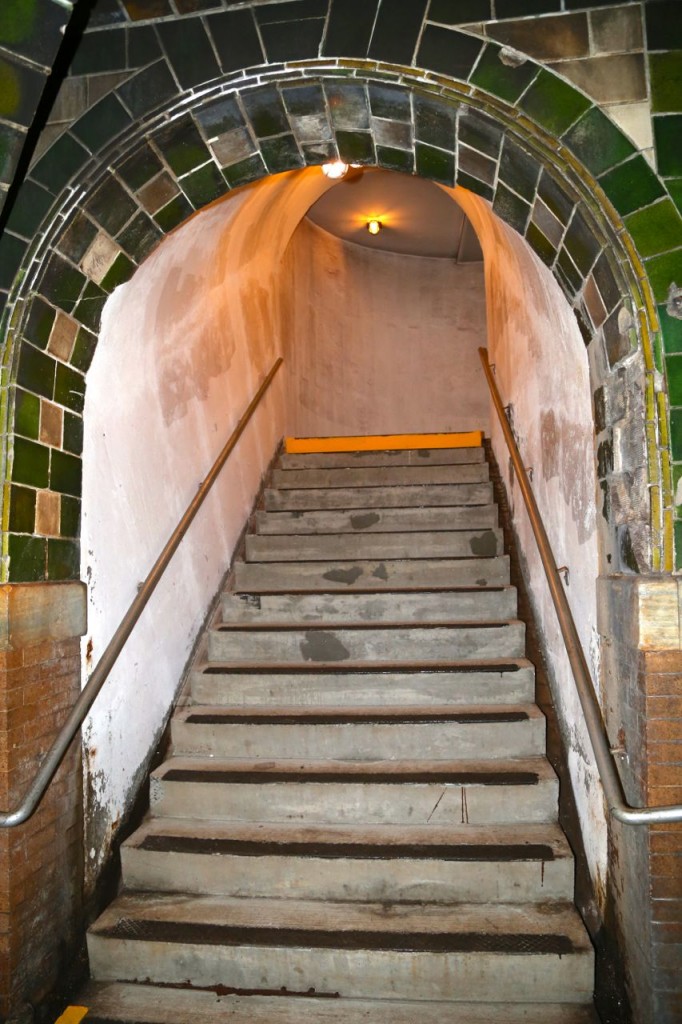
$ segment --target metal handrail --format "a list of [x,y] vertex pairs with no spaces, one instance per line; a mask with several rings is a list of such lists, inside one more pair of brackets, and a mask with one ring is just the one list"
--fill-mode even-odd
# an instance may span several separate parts
[[517,445],[489,363],[487,349],[479,347],[479,354],[525,503],[544,569],[571,667],[609,811],[619,822],[635,825],[682,821],[682,805],[675,805],[635,808],[627,803],[611,751],[594,685],[568,601],[566,597],[548,537]]
[[14,827],[26,821],[37,807],[71,743],[102,688],[122,649],[154,591],[160,579],[226,461],[234,448],[283,361],[280,356],[274,364],[236,426],[222,450],[146,578],[78,698],[40,767],[31,785],[17,809],[11,812],[0,813],[0,828]]

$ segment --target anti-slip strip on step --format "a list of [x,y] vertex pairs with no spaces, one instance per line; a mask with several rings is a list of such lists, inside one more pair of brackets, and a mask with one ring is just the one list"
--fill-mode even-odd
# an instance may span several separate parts
[[295,947],[355,951],[392,951],[414,953],[505,953],[522,955],[537,954],[564,955],[579,951],[568,936],[560,934],[509,933],[495,934],[472,932],[437,934],[420,933],[400,934],[382,932],[304,929],[238,926],[204,923],[147,920],[136,918],[120,918],[116,926],[97,929],[96,934],[101,938],[206,946]]
[[327,622],[303,621],[289,622],[285,621],[255,622],[221,622],[212,628],[218,632],[249,632],[253,633],[272,632],[321,631],[333,633],[343,630],[354,631],[413,629],[426,631],[438,629],[461,630],[473,628],[477,630],[494,629],[502,629],[520,625],[519,620],[502,619],[497,621],[456,620],[409,621],[341,621]]
[[444,672],[455,673],[502,673],[519,671],[525,666],[517,662],[490,662],[434,662],[430,663],[394,662],[389,665],[385,662],[318,662],[250,664],[212,664],[199,670],[203,675],[256,674],[261,675],[306,674],[327,673],[337,675],[358,673],[363,674],[370,673],[377,676],[404,673],[426,675]]
[[433,724],[457,723],[462,724],[497,724],[529,721],[528,712],[471,712],[411,713],[403,711],[394,715],[383,713],[359,713],[352,714],[335,712],[328,714],[317,712],[308,714],[302,712],[277,715],[272,713],[256,714],[251,710],[245,714],[191,713],[184,719],[187,724],[216,725],[353,725],[357,724],[364,725],[398,725],[428,723]]
[[551,846],[544,844],[448,844],[396,844],[323,842],[255,841],[172,835],[148,835],[136,849],[154,852],[206,855],[226,855],[255,858],[272,857],[305,857],[321,859],[384,860],[407,859],[461,862],[479,862],[554,861],[555,853]]
[[510,772],[500,771],[451,771],[445,772],[437,770],[397,773],[362,771],[353,772],[341,771],[259,771],[249,770],[241,772],[222,769],[210,770],[203,769],[171,768],[161,776],[163,781],[237,785],[242,784],[305,784],[310,783],[403,785],[408,784],[508,786],[539,785],[539,773],[527,771]]

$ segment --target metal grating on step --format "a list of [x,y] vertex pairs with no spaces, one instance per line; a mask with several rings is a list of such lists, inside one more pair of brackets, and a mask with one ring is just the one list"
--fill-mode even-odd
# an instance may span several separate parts
[[238,926],[201,922],[184,922],[121,918],[115,926],[97,930],[97,934],[104,938],[191,945],[307,948],[353,950],[376,950],[418,953],[502,953],[524,955],[565,955],[577,951],[571,939],[563,934],[541,933],[489,933],[469,932],[437,934],[420,932],[405,934],[376,931],[357,931]]

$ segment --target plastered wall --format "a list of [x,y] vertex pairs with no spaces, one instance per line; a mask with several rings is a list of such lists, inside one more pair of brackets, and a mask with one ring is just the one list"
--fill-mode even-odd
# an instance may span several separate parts
[[[509,402],[514,431],[525,465],[533,470],[532,486],[558,565],[569,567],[565,589],[594,680],[600,677],[600,655],[596,611],[596,582],[599,572],[593,414],[586,349],[573,314],[550,273],[519,236],[490,212],[486,203],[469,193],[458,192],[458,198],[477,230],[485,258],[490,363],[495,364],[496,380],[506,406]],[[494,453],[503,475],[532,602],[541,627],[554,700],[568,754],[568,763],[590,871],[598,894],[603,894],[607,857],[607,833],[602,791],[555,613],[521,494],[510,471],[508,452],[496,415],[492,410],[491,434]]]
[[[90,672],[191,498],[281,350],[278,291],[279,258],[303,212],[326,186],[318,171],[299,175],[283,175],[238,193],[195,217],[162,244],[130,281],[116,290],[105,308],[100,341],[88,380],[85,415],[82,551],[82,576],[89,586],[89,631],[84,643],[85,673]],[[86,765],[86,861],[93,880],[159,736],[204,616],[227,568],[264,472],[284,431],[283,379],[280,373],[171,564],[118,661],[84,730]]]
[[293,236],[284,264],[287,286],[285,293],[288,422],[293,435],[450,431],[488,429],[489,413],[485,384],[476,349],[486,341],[485,289],[482,264],[457,265],[450,259],[425,259],[374,250],[336,238],[308,221],[303,221]]

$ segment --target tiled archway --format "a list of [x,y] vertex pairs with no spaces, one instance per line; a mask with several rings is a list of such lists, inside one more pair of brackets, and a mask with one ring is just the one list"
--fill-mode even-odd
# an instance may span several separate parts
[[[109,93],[55,142],[35,165],[15,207],[4,240],[6,274],[13,283],[7,334],[8,391],[5,402],[8,429],[3,573],[11,581],[77,578],[83,396],[86,374],[95,349],[100,312],[108,294],[127,279],[161,238],[206,204],[264,175],[318,163],[337,155],[357,163],[381,166],[468,188],[491,202],[494,211],[518,231],[551,269],[574,309],[591,359],[599,472],[611,534],[612,568],[672,569],[673,523],[671,469],[659,328],[669,280],[677,271],[679,256],[651,227],[670,204],[662,184],[625,136],[584,95],[529,60],[514,68],[499,60],[500,47],[449,31],[447,67],[437,32],[423,40],[418,57],[431,72],[364,60],[293,61],[233,74],[202,87],[199,66],[180,95],[164,60],[156,61]],[[614,459],[614,426],[618,435],[618,459]]]

